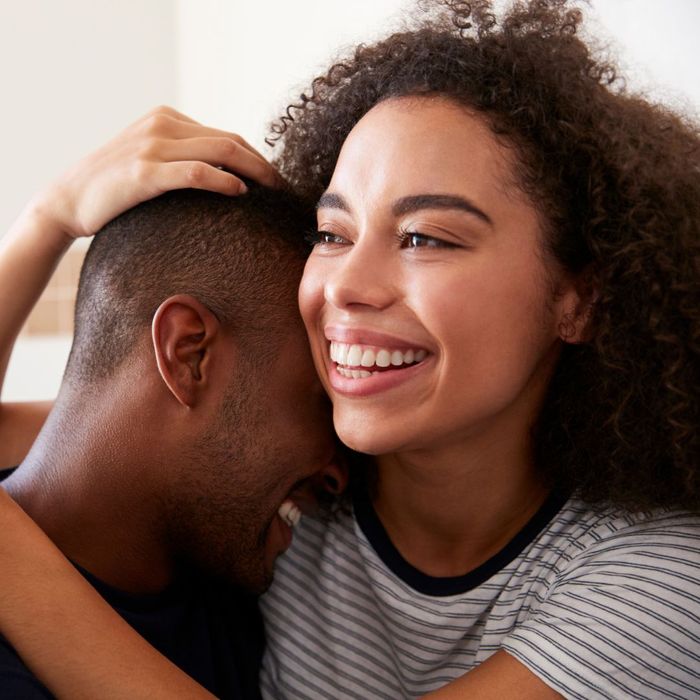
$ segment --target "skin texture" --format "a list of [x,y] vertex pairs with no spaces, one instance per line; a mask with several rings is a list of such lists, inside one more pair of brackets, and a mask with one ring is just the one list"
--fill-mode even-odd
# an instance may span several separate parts
[[[538,213],[514,184],[510,150],[497,142],[484,122],[446,100],[422,99],[388,101],[371,110],[349,135],[317,215],[321,240],[309,258],[300,290],[300,304],[316,365],[334,406],[334,424],[341,439],[354,449],[380,455],[376,508],[395,545],[414,566],[437,577],[464,574],[498,551],[528,520],[547,496],[532,466],[529,433],[560,349],[559,328],[563,315],[577,308],[576,287],[543,258]],[[328,352],[328,335],[345,333],[349,342],[360,342],[378,332],[389,339],[375,344],[428,350],[427,359],[411,369],[393,371],[404,379],[389,388],[357,394],[348,384],[372,384],[376,378],[340,382]],[[457,196],[472,203],[482,214],[432,206],[405,213],[398,211],[402,199],[424,194]]]
[[[169,700],[172,696],[191,698],[214,698],[210,694],[159,653],[132,629],[77,572],[39,528],[4,491],[0,488],[0,533],[12,533],[12,537],[0,538],[1,573],[3,594],[0,598],[0,613],[3,635],[13,639],[14,646],[25,662],[40,678],[48,679],[55,697],[78,700],[144,698]],[[88,639],[92,670],[86,678],[86,652],[83,646]],[[70,592],[71,600],[79,602],[80,615],[72,605],[66,605],[66,592]]]

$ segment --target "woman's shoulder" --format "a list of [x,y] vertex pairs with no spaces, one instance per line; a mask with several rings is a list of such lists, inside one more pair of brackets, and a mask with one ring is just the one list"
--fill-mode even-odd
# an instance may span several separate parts
[[504,642],[503,647],[565,696],[596,697],[666,697],[665,688],[674,697],[690,697],[689,690],[697,685],[697,662],[700,657],[700,515],[668,509],[637,513],[609,504],[592,505],[572,497],[540,536],[541,555],[536,566],[547,571],[546,586]]
[[668,572],[683,566],[697,569],[700,581],[700,514],[681,510],[663,509],[641,512],[634,512],[613,504],[590,504],[573,495],[563,506],[538,539],[537,546],[544,550],[556,550],[562,561],[561,572],[579,571],[584,565],[600,567],[605,563],[622,566],[665,567]]

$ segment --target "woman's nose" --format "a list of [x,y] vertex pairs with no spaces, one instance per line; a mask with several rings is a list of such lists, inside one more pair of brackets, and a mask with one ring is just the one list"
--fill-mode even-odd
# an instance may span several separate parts
[[356,306],[364,306],[380,309],[387,308],[395,299],[395,274],[392,274],[390,262],[378,251],[356,244],[350,252],[340,258],[332,270],[328,270],[325,285],[325,297],[327,302],[340,309]]

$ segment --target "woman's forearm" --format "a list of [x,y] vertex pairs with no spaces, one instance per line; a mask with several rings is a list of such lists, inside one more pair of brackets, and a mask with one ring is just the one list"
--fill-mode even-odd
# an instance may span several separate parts
[[212,695],[160,654],[132,629],[99,595],[10,497],[0,487],[0,632],[13,646],[33,673],[60,699],[81,700],[154,700],[178,698],[196,700],[212,699]]
[[39,201],[31,202],[11,228],[0,241],[0,392],[3,385],[8,363],[17,337],[29,314],[43,291],[58,263],[73,240],[57,223],[43,213]]

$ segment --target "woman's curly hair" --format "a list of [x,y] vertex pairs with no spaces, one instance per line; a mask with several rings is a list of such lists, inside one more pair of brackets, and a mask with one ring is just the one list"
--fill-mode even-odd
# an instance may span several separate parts
[[497,136],[517,150],[521,183],[547,223],[547,248],[564,269],[577,274],[590,300],[589,342],[565,346],[533,435],[537,465],[552,486],[577,490],[589,502],[609,501],[637,511],[660,506],[700,509],[699,457],[700,245],[700,142],[697,123],[629,92],[614,65],[599,57],[580,37],[582,14],[575,3],[564,0],[534,0],[517,3],[498,20],[488,0],[423,2],[423,13],[413,27],[370,45],[360,45],[349,59],[336,62],[272,127],[271,141],[283,146],[276,163],[294,190],[314,202],[328,185],[343,141],[360,118],[378,102],[400,96],[444,96],[482,115]]

